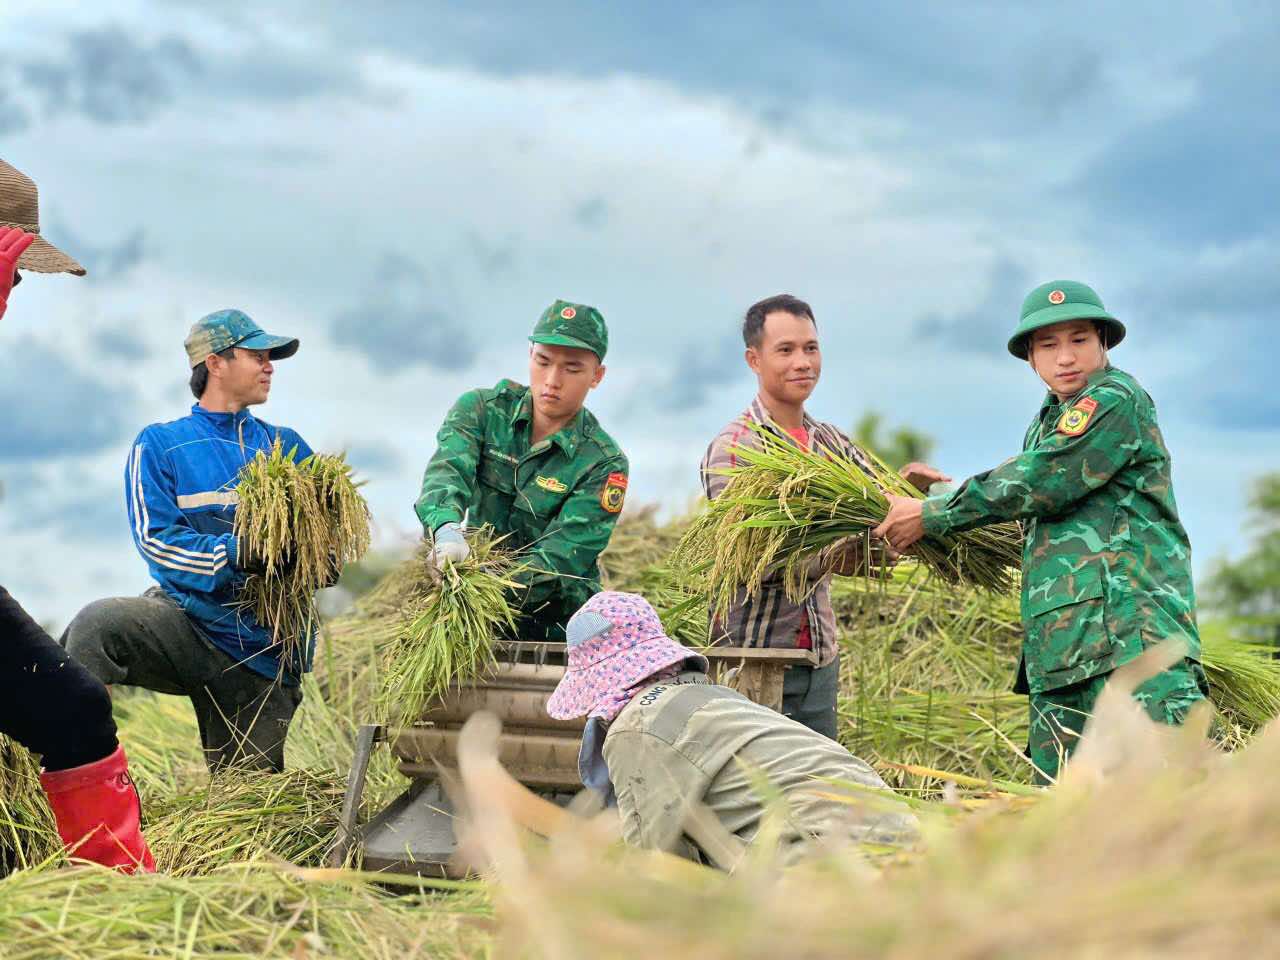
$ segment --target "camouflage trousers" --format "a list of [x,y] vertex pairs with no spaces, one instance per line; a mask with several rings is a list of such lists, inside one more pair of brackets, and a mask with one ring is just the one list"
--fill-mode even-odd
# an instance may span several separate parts
[[[1044,776],[1037,775],[1037,781],[1044,784],[1057,777],[1060,765],[1073,751],[1097,700],[1110,677],[1110,672],[1065,687],[1030,695],[1029,757]],[[1137,686],[1134,696],[1153,720],[1172,725],[1180,724],[1193,704],[1208,695],[1207,679],[1200,664],[1189,660],[1184,661]]]

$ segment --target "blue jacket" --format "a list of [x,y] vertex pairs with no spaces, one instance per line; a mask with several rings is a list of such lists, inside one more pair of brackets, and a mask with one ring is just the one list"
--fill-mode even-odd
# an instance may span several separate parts
[[[279,649],[272,650],[271,632],[257,622],[250,611],[237,612],[234,602],[245,577],[240,571],[237,538],[231,533],[238,499],[234,490],[240,469],[260,450],[269,450],[278,434],[286,453],[296,445],[299,460],[313,452],[292,429],[274,427],[255,419],[247,409],[236,414],[210,412],[195,404],[189,417],[148,426],[140,433],[131,450],[125,473],[126,501],[133,539],[154,580],[178,603],[201,632],[231,657],[269,679],[280,675]],[[303,662],[291,663],[282,675],[287,686],[296,684],[301,673],[310,670],[315,637],[310,638]]]

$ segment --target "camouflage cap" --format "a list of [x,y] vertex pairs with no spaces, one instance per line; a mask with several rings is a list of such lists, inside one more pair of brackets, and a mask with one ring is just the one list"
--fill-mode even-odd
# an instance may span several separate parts
[[293,356],[298,350],[299,342],[297,338],[268,335],[245,313],[236,309],[223,309],[207,315],[193,325],[184,343],[191,367],[196,367],[214,353],[219,353],[231,347],[239,347],[251,350],[267,350],[271,360],[283,359]]
[[1028,294],[1021,307],[1019,324],[1008,343],[1008,349],[1014,356],[1024,360],[1028,358],[1029,335],[1035,330],[1052,325],[1073,320],[1091,320],[1101,322],[1106,327],[1105,346],[1110,347],[1119,343],[1125,336],[1125,326],[1107,311],[1097,293],[1083,282],[1060,280],[1042,284]]
[[538,321],[529,339],[531,343],[537,343],[586,349],[596,354],[600,361],[604,360],[608,346],[608,331],[603,317],[597,309],[589,305],[573,303],[558,299],[545,310]]

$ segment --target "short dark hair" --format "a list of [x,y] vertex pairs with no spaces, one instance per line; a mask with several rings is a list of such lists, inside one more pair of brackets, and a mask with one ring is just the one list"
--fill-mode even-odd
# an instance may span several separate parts
[[[197,400],[201,399],[207,387],[209,373],[207,366],[207,361],[203,361],[192,368],[189,382],[189,386],[193,395]],[[236,347],[232,346],[216,354],[221,357],[229,360],[234,357]]]
[[812,321],[816,327],[816,319],[808,303],[790,294],[779,294],[761,300],[749,307],[745,315],[742,330],[744,342],[747,347],[757,348],[760,344],[767,315],[774,312],[785,312],[797,317],[806,317]]

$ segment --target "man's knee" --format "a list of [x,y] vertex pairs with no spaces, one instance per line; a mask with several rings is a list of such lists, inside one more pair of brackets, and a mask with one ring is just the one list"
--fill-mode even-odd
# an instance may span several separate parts
[[112,598],[92,602],[80,611],[67,626],[59,641],[63,648],[103,683],[118,683],[123,681],[125,672],[110,653],[115,647],[115,641],[124,631],[128,600]]

